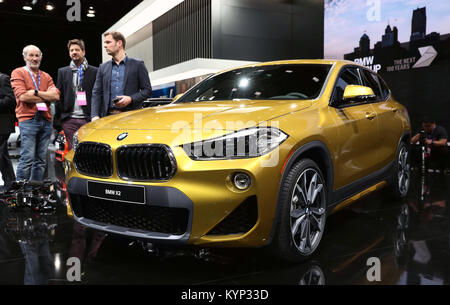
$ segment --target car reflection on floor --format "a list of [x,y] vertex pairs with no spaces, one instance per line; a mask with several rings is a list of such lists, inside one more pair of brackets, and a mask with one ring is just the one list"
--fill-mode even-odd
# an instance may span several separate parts
[[400,280],[400,284],[448,284],[450,280],[450,262],[449,258],[450,244],[449,231],[450,233],[450,211],[448,199],[448,185],[445,184],[442,176],[432,176],[428,175],[421,183],[420,192],[421,196],[411,197],[407,204],[404,205],[403,217],[399,219],[404,225],[405,229],[404,236],[399,240],[398,247],[398,262],[399,266],[405,269]]
[[[66,263],[69,257],[76,256],[82,259],[81,271],[81,284],[285,284],[308,285],[339,284],[450,284],[450,241],[449,176],[428,174],[424,180],[417,174],[412,184],[412,188],[407,199],[403,201],[392,201],[382,192],[370,194],[328,218],[327,230],[317,254],[309,261],[295,265],[274,261],[266,249],[196,249],[156,248],[150,245],[77,227],[72,218],[67,215],[65,207],[61,206],[54,215],[45,215],[5,212],[5,205],[0,207],[0,284],[67,284],[67,273],[69,268]],[[367,277],[369,267],[367,262],[370,257],[377,257],[381,263],[381,281],[370,282]],[[62,176],[62,169],[57,165],[54,172],[56,176]]]

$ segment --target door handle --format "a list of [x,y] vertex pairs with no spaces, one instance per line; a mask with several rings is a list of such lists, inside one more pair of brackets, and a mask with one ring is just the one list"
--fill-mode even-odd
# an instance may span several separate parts
[[391,109],[395,114],[398,110],[398,108],[394,107],[392,107]]
[[367,112],[366,115],[366,119],[372,120],[373,119],[376,117],[376,113],[372,112]]

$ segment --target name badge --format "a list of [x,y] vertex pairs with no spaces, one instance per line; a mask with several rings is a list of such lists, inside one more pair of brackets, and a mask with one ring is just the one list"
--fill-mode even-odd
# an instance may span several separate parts
[[77,102],[79,106],[86,106],[87,104],[86,92],[77,92]]
[[44,103],[37,103],[36,105],[38,109],[38,111],[48,111],[47,105]]

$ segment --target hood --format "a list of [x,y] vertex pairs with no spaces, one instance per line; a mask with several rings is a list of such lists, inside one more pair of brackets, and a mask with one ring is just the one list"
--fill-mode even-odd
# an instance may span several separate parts
[[184,128],[189,128],[193,129],[200,128],[231,130],[236,130],[255,126],[263,122],[294,112],[310,107],[312,103],[311,100],[290,100],[280,101],[278,100],[268,101],[240,100],[242,101],[206,102],[201,102],[177,104],[177,103],[156,107],[143,109],[106,117],[86,125],[87,129],[114,130],[168,130]]

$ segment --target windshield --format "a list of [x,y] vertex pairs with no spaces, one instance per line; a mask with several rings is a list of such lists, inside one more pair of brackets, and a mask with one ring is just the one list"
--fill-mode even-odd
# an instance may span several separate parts
[[281,65],[275,65],[261,66],[237,69],[219,74],[211,77],[201,82],[181,97],[176,103],[225,100],[291,100],[314,99],[318,97],[321,91],[331,66],[323,64],[285,64]]

